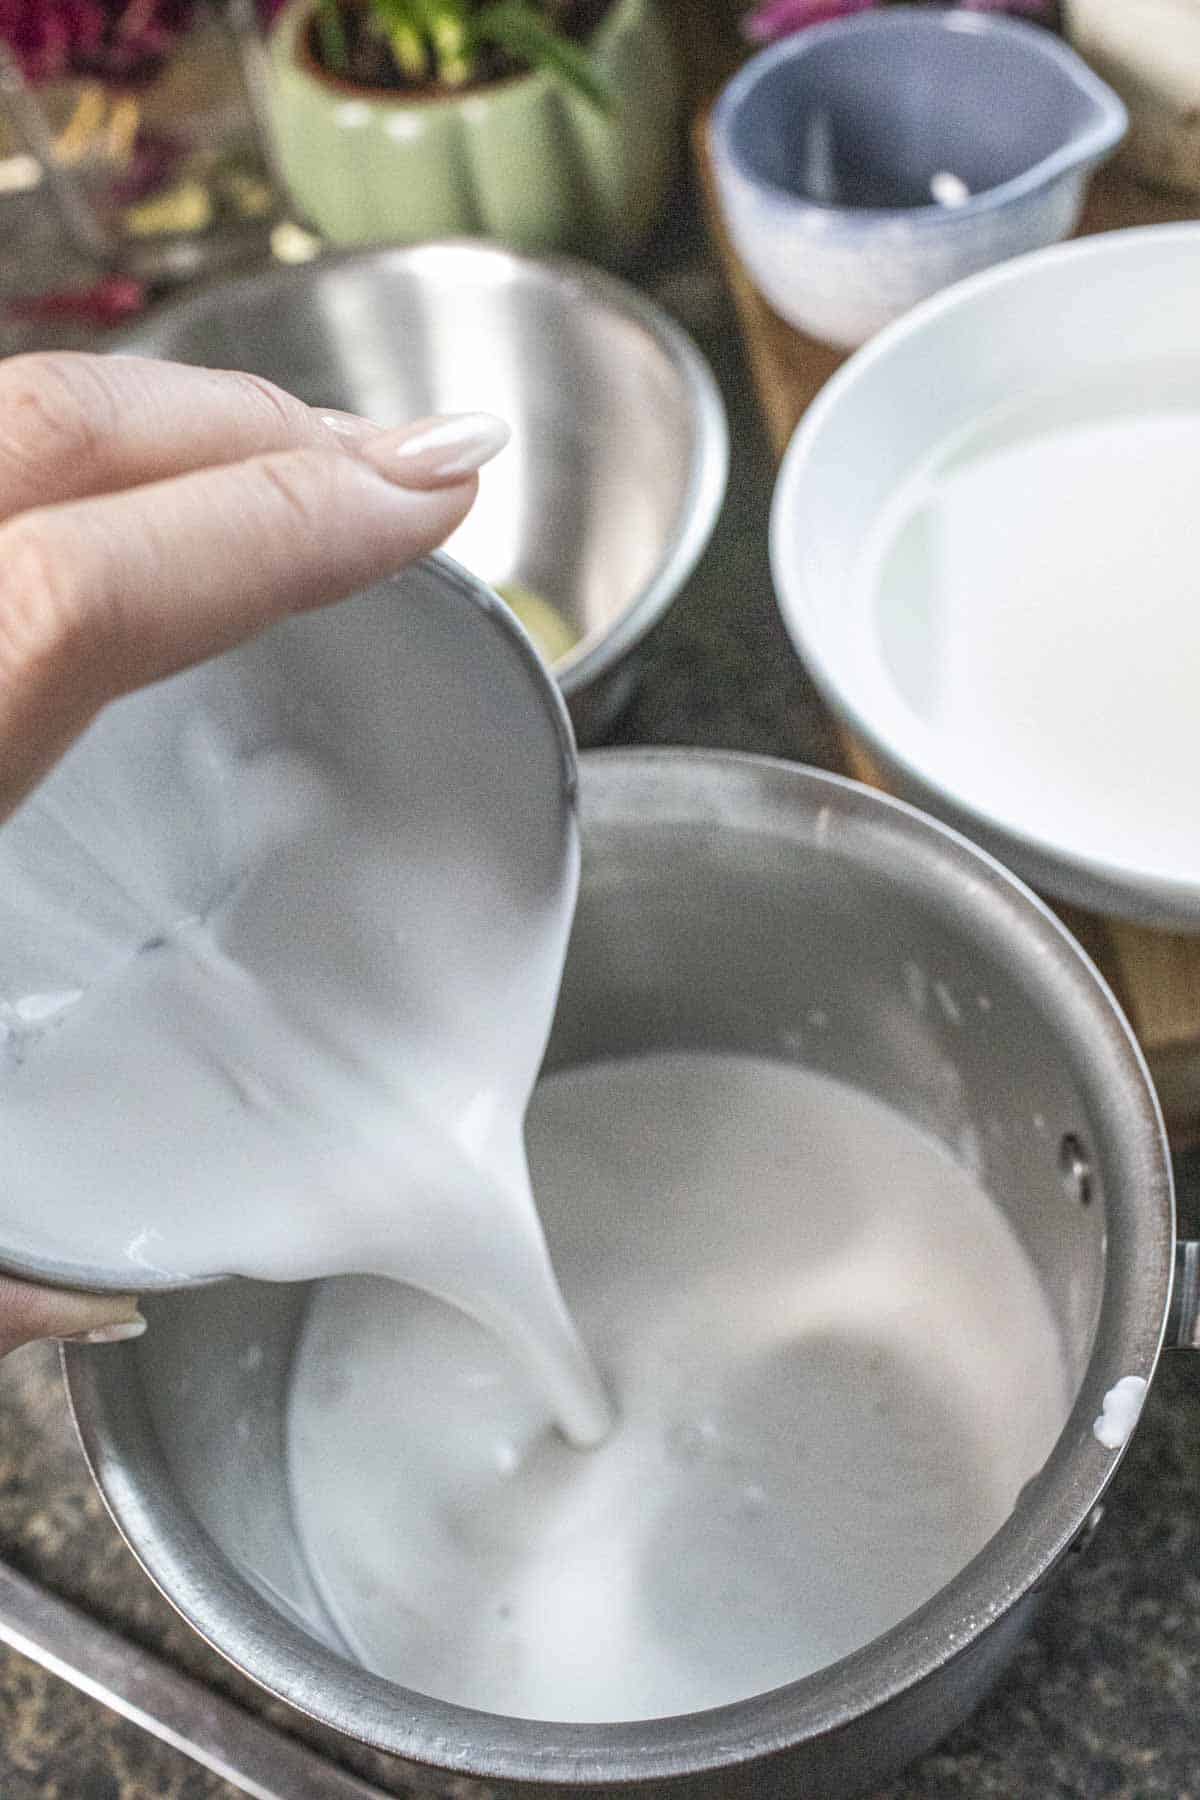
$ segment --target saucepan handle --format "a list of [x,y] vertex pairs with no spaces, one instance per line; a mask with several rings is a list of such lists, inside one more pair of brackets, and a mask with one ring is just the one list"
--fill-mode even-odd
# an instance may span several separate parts
[[1167,1348],[1200,1350],[1200,1240],[1187,1240],[1176,1243],[1175,1277],[1171,1307],[1167,1322],[1166,1343]]

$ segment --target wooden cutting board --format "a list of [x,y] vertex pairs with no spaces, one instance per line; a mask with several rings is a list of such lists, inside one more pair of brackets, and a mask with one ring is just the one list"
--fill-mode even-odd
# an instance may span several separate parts
[[[1055,908],[1094,958],[1119,997],[1148,1057],[1175,1148],[1200,1142],[1200,937],[1146,929],[1059,905]],[[710,229],[736,307],[764,423],[777,460],[781,457],[802,414],[847,354],[804,335],[783,321],[757,293],[724,230],[714,188],[706,110],[694,124],[694,151]],[[1200,216],[1200,206],[1185,199],[1147,192],[1111,166],[1094,178],[1080,234]],[[842,732],[847,771],[881,789],[886,784],[862,748]]]

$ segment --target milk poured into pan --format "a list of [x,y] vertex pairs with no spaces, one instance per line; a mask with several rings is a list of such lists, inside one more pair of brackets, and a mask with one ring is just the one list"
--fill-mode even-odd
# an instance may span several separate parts
[[115,710],[0,836],[5,1063],[0,1091],[2,1241],[54,1266],[125,1268],[129,1277],[240,1272],[278,1278],[374,1269],[452,1300],[489,1328],[407,1286],[354,1279],[320,1289],[303,1342],[292,1395],[290,1468],[296,1511],[315,1574],[353,1654],[425,1692],[542,1717],[634,1717],[713,1704],[806,1672],[899,1620],[982,1546],[1048,1450],[1065,1411],[1061,1357],[1033,1272],[985,1195],[937,1149],[880,1107],[796,1070],[730,1059],[668,1058],[557,1075],[536,1098],[531,1137],[536,1177],[572,1305],[618,1403],[619,1423],[598,1451],[580,1455],[561,1438],[595,1444],[610,1422],[604,1388],[560,1299],[529,1193],[520,1123],[550,1021],[577,879],[574,829],[552,733],[540,770],[505,735],[497,681],[529,679],[482,644],[474,662],[446,632],[442,596],[414,594],[400,644],[360,602],[247,652],[237,678],[202,670]]
[[618,1423],[601,1448],[580,1456],[553,1433],[551,1415],[510,1359],[461,1314],[388,1284],[354,1279],[324,1285],[311,1309],[298,1356],[289,1411],[294,1515],[318,1585],[351,1651],[380,1673],[438,1698],[523,1717],[580,1721],[636,1719],[720,1705],[798,1678],[865,1644],[929,1598],[987,1542],[1052,1447],[1067,1412],[1067,1381],[1056,1327],[1034,1270],[998,1209],[941,1147],[881,1104],[798,1067],[730,1055],[658,1054],[557,1073],[538,1086],[527,1123],[535,1190],[569,1306],[617,1395]]

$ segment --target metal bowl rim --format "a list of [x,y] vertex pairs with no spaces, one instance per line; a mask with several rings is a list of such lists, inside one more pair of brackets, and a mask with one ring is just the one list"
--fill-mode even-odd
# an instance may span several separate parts
[[563,255],[535,255],[478,239],[458,236],[435,239],[412,245],[382,245],[324,253],[313,262],[299,265],[274,264],[205,283],[155,309],[146,319],[110,339],[112,354],[142,354],[160,324],[207,316],[213,297],[301,284],[309,271],[395,266],[418,267],[424,262],[452,256],[486,268],[516,268],[530,276],[548,278],[563,292],[580,291],[643,328],[679,377],[695,425],[687,486],[673,533],[662,548],[654,574],[612,620],[584,637],[553,665],[554,676],[568,698],[593,685],[627,655],[662,617],[706,549],[723,503],[729,468],[729,433],[724,403],[710,367],[689,334],[656,304],[624,280],[581,259]]

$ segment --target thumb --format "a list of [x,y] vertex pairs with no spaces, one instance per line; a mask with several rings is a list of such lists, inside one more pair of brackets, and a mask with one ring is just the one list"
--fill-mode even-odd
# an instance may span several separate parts
[[25,1344],[45,1337],[95,1343],[116,1342],[141,1335],[147,1327],[135,1296],[72,1292],[0,1276],[0,1357]]

